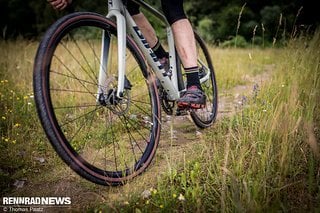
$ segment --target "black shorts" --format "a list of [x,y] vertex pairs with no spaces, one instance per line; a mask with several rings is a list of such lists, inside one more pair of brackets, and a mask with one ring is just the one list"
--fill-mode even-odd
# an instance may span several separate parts
[[[171,25],[175,22],[181,19],[185,19],[186,17],[183,7],[183,0],[161,0],[162,9],[165,16],[170,25]],[[127,7],[129,12],[131,15],[135,15],[140,13],[139,7],[140,6],[135,3],[129,0],[127,3]]]

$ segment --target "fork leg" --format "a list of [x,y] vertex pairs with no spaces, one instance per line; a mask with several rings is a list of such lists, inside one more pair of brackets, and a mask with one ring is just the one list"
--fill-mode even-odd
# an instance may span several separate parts
[[101,96],[105,94],[106,94],[107,86],[107,70],[109,54],[110,42],[110,37],[106,31],[102,31],[102,43],[100,61],[99,75],[98,82],[97,101],[98,103],[99,101]]
[[117,33],[118,61],[118,76],[117,97],[120,98],[122,97],[124,89],[125,76],[126,60],[125,61],[126,53],[126,25],[124,16],[118,11],[116,10],[110,10],[108,14],[107,18],[115,18],[116,22],[117,29]]

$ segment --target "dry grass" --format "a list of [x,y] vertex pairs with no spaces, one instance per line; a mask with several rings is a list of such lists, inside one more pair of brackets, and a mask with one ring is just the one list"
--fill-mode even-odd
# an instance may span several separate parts
[[[37,43],[24,41],[1,42],[0,76],[1,84],[1,117],[7,118],[1,120],[1,181],[2,193],[12,193],[16,195],[43,194],[49,187],[52,194],[59,191],[60,195],[67,192],[61,189],[61,182],[65,182],[66,190],[80,189],[75,193],[85,195],[94,192],[97,198],[87,202],[72,193],[76,207],[90,206],[97,210],[124,211],[199,211],[203,212],[221,210],[225,212],[244,211],[319,211],[320,162],[319,158],[320,116],[319,105],[320,99],[319,34],[311,40],[295,41],[286,48],[280,49],[222,49],[210,48],[215,66],[219,90],[223,91],[245,83],[248,78],[269,71],[272,66],[272,75],[266,85],[259,90],[254,98],[249,97],[246,107],[239,113],[234,116],[221,119],[215,126],[196,135],[197,129],[187,120],[175,120],[164,129],[159,151],[154,163],[148,172],[121,188],[102,188],[87,182],[65,168],[48,144],[39,125],[32,101],[32,66]],[[20,190],[7,186],[25,177],[30,182]],[[141,193],[147,190],[151,195],[142,199]],[[45,163],[40,163],[37,157],[45,157]],[[13,97],[11,90],[16,92]],[[308,47],[303,45],[308,42]]]

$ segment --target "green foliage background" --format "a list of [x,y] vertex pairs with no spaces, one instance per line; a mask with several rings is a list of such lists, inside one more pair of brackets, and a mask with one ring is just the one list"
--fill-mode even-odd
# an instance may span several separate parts
[[[319,16],[313,8],[315,8],[313,4],[310,0],[296,0],[292,1],[284,0],[264,0],[260,1],[250,0],[246,1],[242,0],[231,0],[227,1],[211,0],[196,0],[198,1],[185,0],[184,6],[187,14],[192,23],[207,41],[214,43],[219,43],[227,40],[231,40],[236,36],[242,36],[246,41],[251,42],[254,37],[258,45],[265,41],[271,43],[274,39],[283,40],[286,36],[290,36],[297,26],[316,26],[319,22]],[[6,39],[19,37],[30,38],[36,38],[42,35],[46,28],[51,24],[59,17],[71,11],[58,12],[53,10],[47,1],[42,0],[0,0],[0,24],[1,34],[0,38]],[[105,0],[97,0],[93,1],[83,0],[74,0],[74,8],[78,11],[95,11],[106,15],[107,9]],[[160,1],[152,0],[146,1],[160,10],[161,8]]]

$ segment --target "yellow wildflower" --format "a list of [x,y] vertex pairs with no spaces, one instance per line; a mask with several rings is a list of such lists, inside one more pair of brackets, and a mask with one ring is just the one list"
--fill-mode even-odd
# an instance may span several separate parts
[[17,123],[13,125],[15,126],[13,127],[17,127],[16,128],[21,126],[21,124]]
[[157,190],[155,188],[152,192],[154,195],[157,194]]

